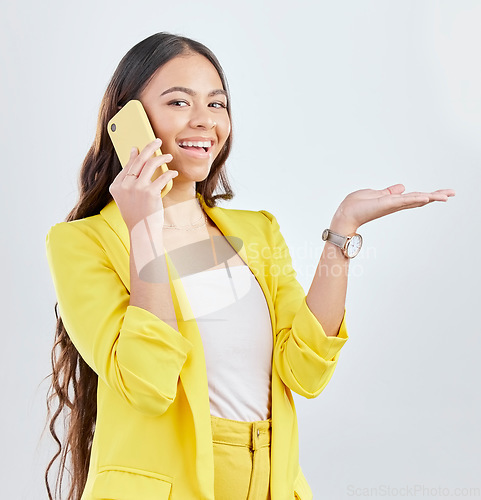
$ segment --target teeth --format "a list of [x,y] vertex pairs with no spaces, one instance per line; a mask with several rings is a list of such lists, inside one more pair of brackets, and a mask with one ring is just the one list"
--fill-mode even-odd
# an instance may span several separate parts
[[186,146],[193,147],[191,146],[198,147],[204,147],[208,148],[211,147],[212,143],[212,141],[184,141],[179,143],[179,146]]

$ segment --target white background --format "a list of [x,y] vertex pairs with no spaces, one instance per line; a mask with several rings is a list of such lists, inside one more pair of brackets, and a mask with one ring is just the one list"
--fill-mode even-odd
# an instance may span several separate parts
[[415,495],[401,488],[416,488],[415,497],[454,497],[454,488],[480,488],[480,360],[479,293],[481,113],[481,1],[370,0],[328,1],[140,1],[134,2],[85,0],[81,2],[4,2],[0,22],[2,189],[3,332],[0,353],[2,389],[0,497],[12,499],[46,499],[42,475],[54,448],[48,432],[41,438],[46,416],[45,399],[55,327],[55,294],[45,255],[45,236],[51,225],[63,220],[77,201],[77,174],[94,136],[98,107],[107,84],[119,60],[130,47],[155,32],[167,31],[200,40],[215,52],[226,72],[232,94],[234,147],[227,167],[236,197],[220,207],[271,211],[278,219],[306,294],[322,249],[321,233],[345,194],[366,187],[380,189],[401,181],[409,191],[454,188],[458,195],[447,202],[392,215],[360,228],[366,247],[352,263],[347,305],[349,336],[332,381],[316,400],[296,399],[300,431],[301,465],[317,499],[378,498]]

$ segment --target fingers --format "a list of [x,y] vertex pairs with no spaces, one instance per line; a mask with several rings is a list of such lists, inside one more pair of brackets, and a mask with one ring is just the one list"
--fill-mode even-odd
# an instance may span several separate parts
[[144,184],[149,184],[153,174],[159,167],[165,163],[169,163],[173,158],[171,154],[163,154],[165,155],[156,156],[149,159],[144,165],[138,177],[137,183]]
[[397,184],[388,187],[381,191],[382,195],[387,195],[400,194],[404,192],[405,188],[403,184]]
[[[129,160],[127,164],[122,170],[122,175],[120,176],[120,180],[122,180],[128,176],[130,173],[133,177],[133,173],[130,171],[131,165],[132,167],[133,162],[138,155],[138,149],[134,146],[131,150]],[[137,174],[134,175],[137,176]]]
[[357,224],[357,227],[370,221],[401,210],[420,207],[435,201],[441,201],[445,202],[451,197],[456,195],[453,189],[441,189],[430,193],[422,192],[416,192],[404,193],[405,187],[401,184],[396,184],[381,190],[366,189],[357,191],[348,195],[342,203],[338,210],[344,219]]
[[439,190],[432,193],[418,192],[408,193],[402,196],[414,196],[420,199],[424,199],[428,202],[439,201],[447,201],[449,197],[454,196],[454,191],[450,190]]
[[434,195],[430,193],[416,192],[408,193],[403,195],[397,200],[399,205],[403,208],[407,208],[412,205],[417,206],[421,206],[430,203],[434,201],[446,201],[447,198],[443,195]]
[[178,171],[174,170],[167,170],[167,171],[163,173],[156,179],[151,183],[152,188],[154,192],[158,192],[160,196],[160,194],[165,186],[178,175]]
[[[440,190],[432,193],[415,192],[403,194],[402,195],[386,197],[384,202],[388,208],[388,213],[393,213],[401,210],[421,207],[430,203],[437,201],[441,201],[446,202],[450,196],[455,196],[450,192],[453,190]],[[446,191],[450,191],[447,194]]]
[[127,170],[126,174],[133,174],[137,177],[139,176],[147,160],[153,156],[155,152],[160,146],[162,142],[161,139],[157,138],[146,146],[140,153],[141,154],[136,155],[133,148],[131,153],[131,157],[124,170]]
[[[446,201],[447,198],[455,196],[456,192],[452,189],[441,189],[435,191],[431,193],[424,193],[418,192],[406,193],[402,196],[412,195],[423,196],[429,198],[429,201]],[[381,194],[386,196],[393,195],[399,195],[405,192],[405,188],[403,184],[396,184],[381,190]]]
[[115,178],[111,185],[114,186],[121,183],[127,175],[129,172],[129,168],[132,163],[138,152],[137,148],[132,148],[128,162],[124,168],[122,168]]
[[452,189],[442,189],[434,192],[434,193],[438,193],[445,194],[448,198],[450,197],[454,197],[456,194],[454,190]]
[[451,189],[442,189],[430,193],[426,192],[417,192],[403,193],[405,188],[402,184],[399,184],[388,187],[380,192],[385,196],[384,202],[391,206],[409,206],[414,203],[415,204],[419,203],[424,204],[436,201],[447,201],[449,197],[455,196],[455,191]]

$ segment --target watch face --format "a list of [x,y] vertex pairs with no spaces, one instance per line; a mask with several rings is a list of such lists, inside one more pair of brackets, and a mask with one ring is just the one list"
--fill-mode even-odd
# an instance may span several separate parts
[[356,234],[349,240],[347,247],[347,255],[350,259],[354,257],[358,254],[361,249],[362,245],[362,238],[360,235]]

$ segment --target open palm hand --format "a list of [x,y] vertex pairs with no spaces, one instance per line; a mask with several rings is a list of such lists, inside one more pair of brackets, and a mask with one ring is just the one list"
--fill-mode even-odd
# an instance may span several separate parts
[[333,219],[332,229],[336,228],[344,233],[354,233],[362,225],[368,222],[395,212],[406,209],[420,207],[435,201],[446,201],[456,193],[451,189],[442,189],[430,193],[420,192],[416,192],[404,193],[405,189],[404,185],[400,184],[396,184],[382,190],[365,189],[359,190],[349,194],[343,201],[336,212]]

